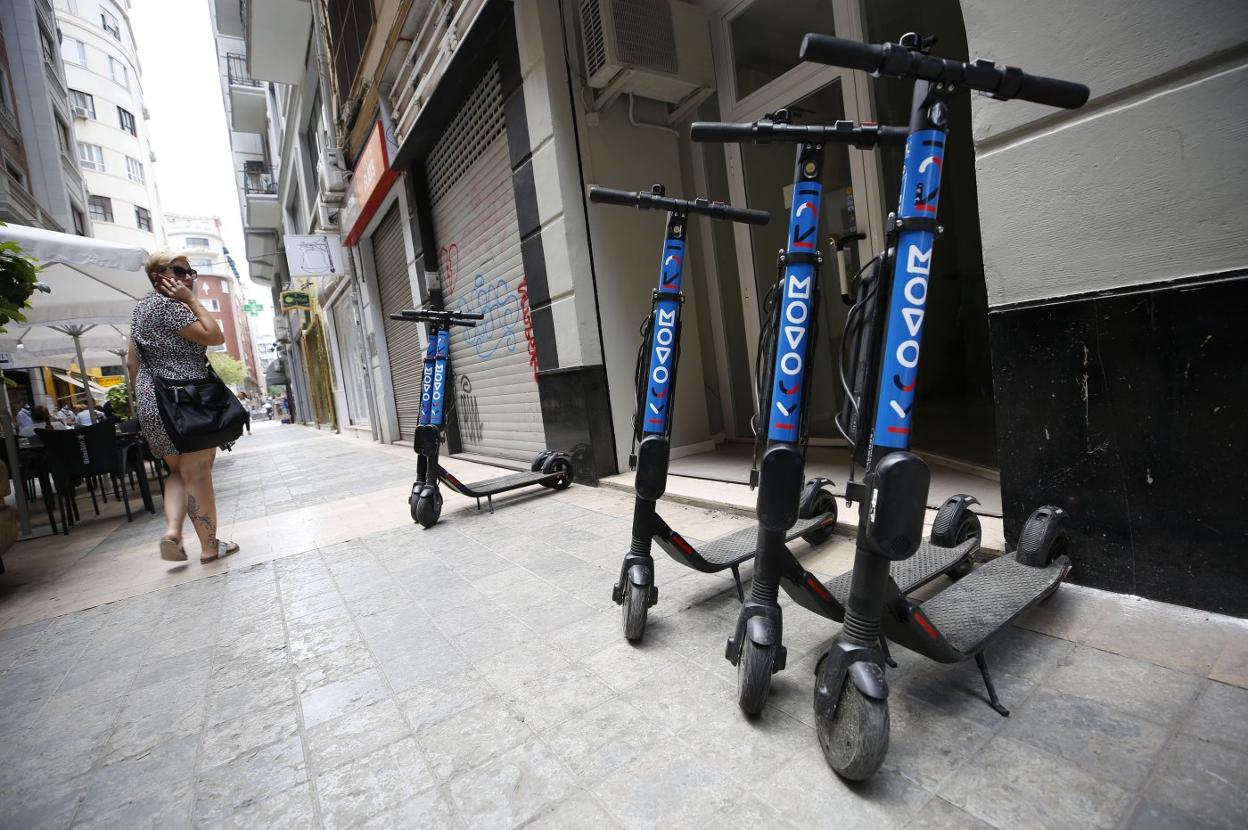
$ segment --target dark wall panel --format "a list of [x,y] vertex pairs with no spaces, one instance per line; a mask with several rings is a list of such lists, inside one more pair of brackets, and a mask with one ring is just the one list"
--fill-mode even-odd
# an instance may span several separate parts
[[1013,541],[1030,510],[1044,502],[1064,506],[1070,514],[1074,582],[1230,614],[1248,617],[1248,458],[1245,349],[1248,344],[1248,276],[1241,274],[993,311],[990,318],[1007,539]]

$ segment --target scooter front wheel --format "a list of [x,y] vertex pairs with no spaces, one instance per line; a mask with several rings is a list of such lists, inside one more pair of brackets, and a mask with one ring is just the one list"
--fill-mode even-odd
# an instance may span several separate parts
[[432,528],[439,520],[443,500],[441,494],[435,491],[431,496],[418,498],[414,506],[413,515],[416,521],[425,528]]
[[830,719],[820,713],[816,713],[818,739],[826,760],[836,773],[847,780],[858,781],[867,780],[878,770],[887,752],[890,727],[888,701],[866,697],[848,676],[844,682],[835,716]]
[[756,644],[746,635],[738,663],[738,702],[740,707],[746,714],[755,715],[761,713],[768,699],[776,646],[761,646]]
[[622,618],[623,632],[626,639],[630,641],[637,641],[641,639],[645,631],[648,614],[648,591],[645,587],[636,585],[626,579],[622,608]]

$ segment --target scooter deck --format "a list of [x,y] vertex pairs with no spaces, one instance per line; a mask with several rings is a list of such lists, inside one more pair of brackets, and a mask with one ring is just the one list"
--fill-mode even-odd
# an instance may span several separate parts
[[[751,559],[757,554],[758,526],[750,526],[715,538],[693,549],[694,553],[717,571],[738,565]],[[828,516],[824,514],[810,519],[799,519],[786,536],[786,543],[800,537],[804,533],[823,523]],[[688,556],[682,555],[676,558],[683,563],[687,562]],[[660,545],[667,549],[660,538]]]
[[[905,596],[942,575],[959,562],[972,555],[979,547],[979,539],[971,538],[954,547],[943,547],[927,541],[922,542],[914,555],[904,560],[891,563],[890,574],[900,593]],[[853,573],[851,569],[828,582],[824,585],[843,608],[848,602]]]
[[439,479],[457,493],[473,498],[483,498],[523,487],[556,480],[560,478],[559,473],[521,472],[470,483],[462,482],[439,465],[438,472]]
[[986,564],[922,604],[923,614],[951,646],[966,655],[977,654],[989,639],[1022,613],[1053,591],[1058,585],[1070,566],[1069,558],[1061,556],[1044,568],[1028,566],[1017,562],[1015,553],[1010,553]]

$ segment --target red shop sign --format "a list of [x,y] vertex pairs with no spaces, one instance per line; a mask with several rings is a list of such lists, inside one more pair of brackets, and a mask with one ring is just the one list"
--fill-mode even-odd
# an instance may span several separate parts
[[355,245],[398,176],[398,171],[392,170],[382,122],[378,120],[355,165],[349,196],[343,210],[343,226],[349,230],[343,244],[347,246]]

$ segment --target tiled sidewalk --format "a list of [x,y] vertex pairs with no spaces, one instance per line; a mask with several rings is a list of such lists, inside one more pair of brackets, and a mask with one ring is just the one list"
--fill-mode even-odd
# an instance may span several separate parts
[[[743,718],[734,703],[735,675],[721,653],[737,607],[731,582],[656,560],[661,597],[641,647],[624,643],[609,592],[628,538],[629,497],[585,487],[509,499],[491,517],[450,500],[442,524],[426,532],[406,521],[401,479],[410,475],[410,453],[286,427],[223,462],[219,482],[235,528],[258,521],[268,528],[268,555],[186,574],[180,583],[100,606],[0,629],[0,827],[777,827],[1244,827],[1248,821],[1248,629],[1237,621],[1067,586],[989,651],[999,690],[1012,715],[1003,719],[986,706],[975,667],[934,665],[899,649],[892,684],[892,742],[885,768],[868,784],[849,787],[826,768],[811,726],[812,663],[836,627],[791,605],[785,608],[790,668],[776,677],[771,705],[756,721]],[[124,525],[83,557],[153,557],[144,545],[151,523]],[[670,508],[691,537],[744,521],[690,508]],[[830,574],[847,562],[852,544],[839,538],[804,561]]]

